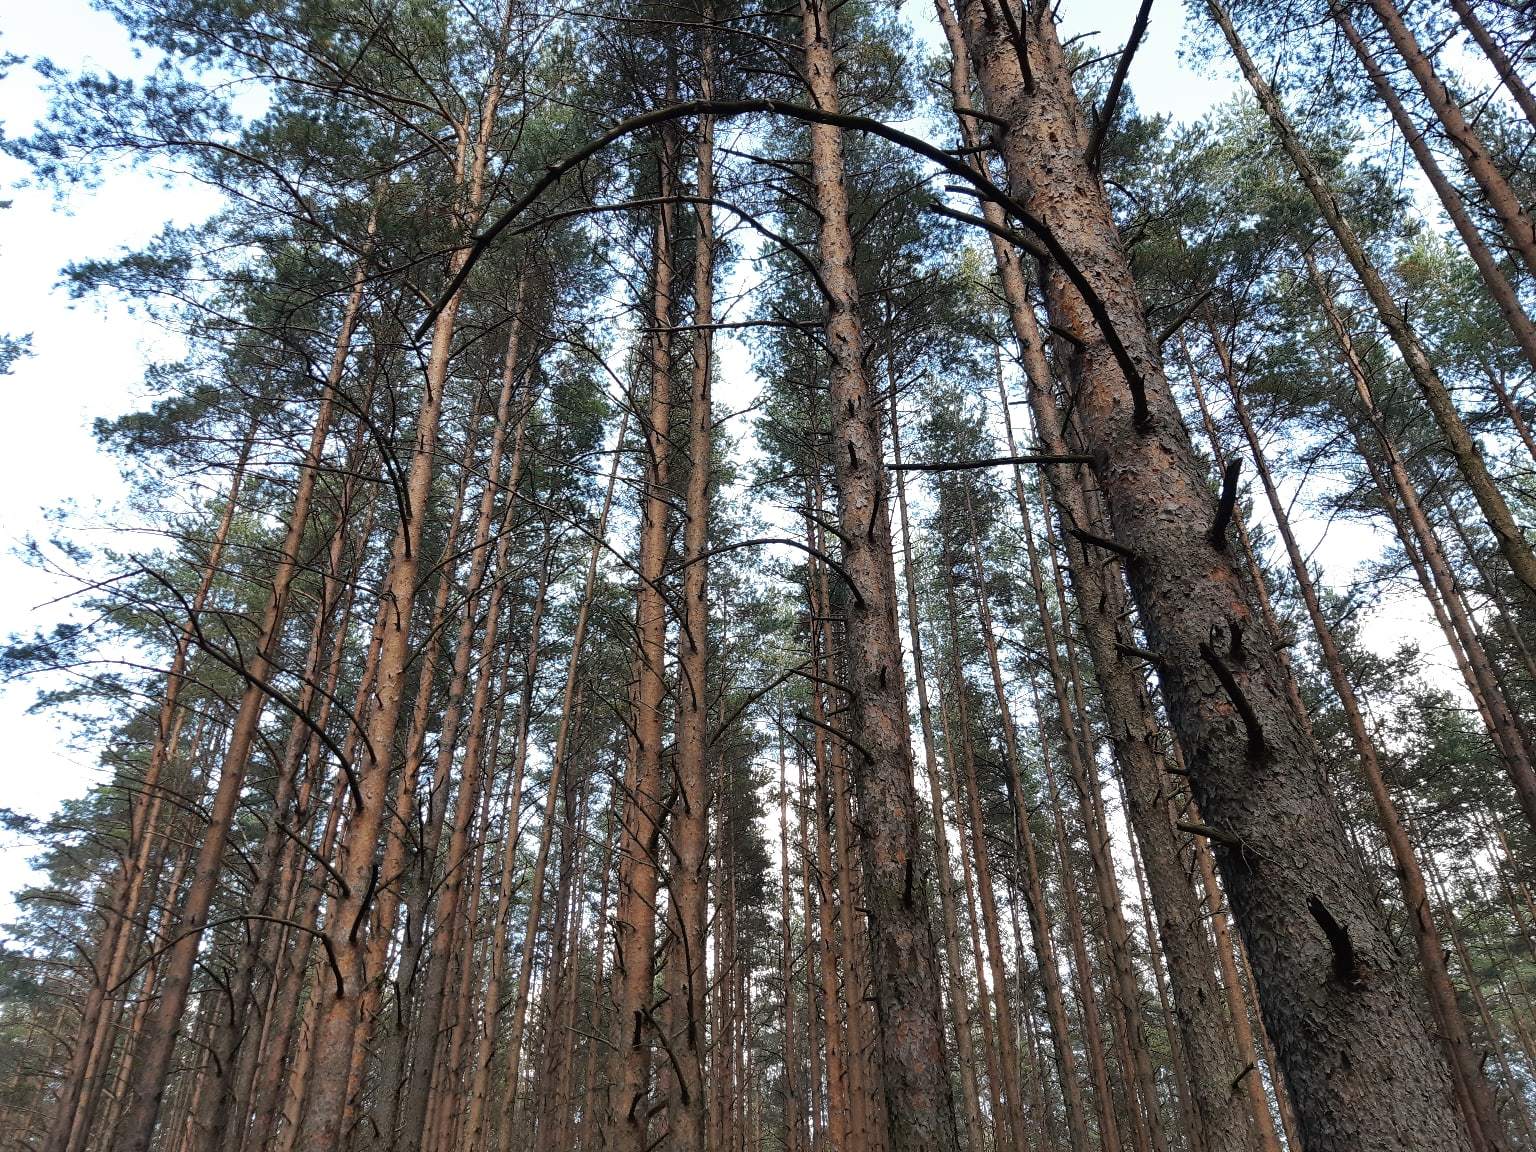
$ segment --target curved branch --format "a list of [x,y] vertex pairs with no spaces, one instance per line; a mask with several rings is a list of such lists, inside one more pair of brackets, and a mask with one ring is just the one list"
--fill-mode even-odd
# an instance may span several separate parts
[[1039,240],[1050,260],[1055,263],[1082,297],[1135,397],[1145,396],[1144,380],[1110,318],[1106,305],[1079,266],[1045,223],[965,160],[929,142],[873,118],[835,112],[776,99],[745,99],[741,100],[694,100],[657,108],[625,120],[548,167],[514,203],[469,244],[467,257],[416,330],[417,339],[422,337],[448,302],[458,293],[481,256],[514,221],[568,173],[619,141],[640,131],[685,118],[706,115],[722,120],[757,113],[825,125],[880,137],[925,158],[949,174],[965,181],[985,198],[998,204]]

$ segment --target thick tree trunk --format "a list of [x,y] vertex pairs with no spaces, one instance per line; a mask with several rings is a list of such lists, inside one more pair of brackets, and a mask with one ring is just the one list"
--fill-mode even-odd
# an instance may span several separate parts
[[[1292,530],[1285,504],[1277,488],[1255,426],[1227,356],[1221,357],[1232,402],[1320,647],[1324,666],[1344,712],[1361,770],[1390,851],[1404,903],[1411,919],[1426,996],[1457,1088],[1474,1148],[1502,1149],[1508,1146],[1494,1102],[1470,1042],[1464,1019],[1444,964],[1444,949],[1434,919],[1416,853],[1385,780],[1376,747],[1324,610],[1305,557]],[[1194,389],[1202,388],[1198,376],[1191,376]]]
[[1217,837],[1229,892],[1256,966],[1264,1006],[1311,1152],[1384,1149],[1428,1143],[1455,1150],[1469,1147],[1439,1054],[1411,1006],[1410,979],[1320,776],[1315,748],[1285,691],[1283,670],[1222,539],[1213,534],[1217,512],[1169,389],[1101,183],[1090,164],[1069,68],[1048,7],[1029,11],[1019,44],[980,0],[970,0],[964,22],[989,112],[1009,125],[1000,142],[1013,195],[1049,227],[1096,295],[1099,316],[1112,326],[1138,378],[1129,381],[1084,298],[1052,268],[1046,300],[1055,323],[1074,337],[1078,407],[1118,543],[1129,555],[1128,570],[1171,716],[1186,750],[1192,785]]

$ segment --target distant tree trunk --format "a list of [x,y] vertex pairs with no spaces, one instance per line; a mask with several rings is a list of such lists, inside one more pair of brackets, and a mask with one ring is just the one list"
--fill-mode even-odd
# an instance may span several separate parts
[[[406,1152],[419,1148],[429,1133],[431,1077],[441,1066],[433,1059],[454,951],[450,945],[462,892],[474,804],[485,771],[478,756],[484,743],[490,677],[496,664],[501,610],[508,581],[508,556],[524,465],[526,427],[537,398],[531,383],[517,405],[518,417],[511,419],[513,389],[528,369],[521,361],[520,321],[513,319],[503,362],[502,383],[487,474],[478,511],[470,567],[433,771],[430,825],[437,826],[445,808],[456,755],[464,738],[459,790],[445,862],[445,882],[439,892],[415,1035],[415,1051],[399,1099],[398,1146]],[[496,494],[504,487],[499,473],[507,427],[514,429],[513,449],[500,524],[494,549],[490,546]],[[424,882],[418,892],[418,947],[426,944],[425,899],[432,887]],[[433,832],[423,854],[424,881],[430,879],[439,839]],[[387,935],[380,933],[378,963],[382,966]],[[490,589],[481,619],[480,598],[487,585]],[[469,717],[464,718],[465,695],[470,695]],[[432,690],[429,682],[418,689],[420,693]],[[404,775],[398,791],[405,792]]]
[[961,747],[962,742],[951,733],[949,700],[945,691],[946,676],[937,678],[940,730],[945,751],[944,759],[949,771],[949,790],[955,798],[962,882],[976,991],[976,1015],[980,1028],[980,1046],[986,1066],[986,1077],[989,1111],[995,1137],[1000,1119],[1005,1113],[1000,1091],[997,1044],[994,1037],[987,981],[986,955],[981,939],[980,918],[971,862],[975,854],[966,832],[970,824],[967,811],[962,815],[961,796],[969,798],[969,790],[964,782]]
[[804,1109],[798,1084],[798,1039],[795,1034],[795,1010],[793,981],[792,913],[787,806],[787,766],[781,716],[778,743],[779,775],[778,797],[779,811],[780,886],[780,971],[783,998],[782,1051],[784,1086],[784,1145],[786,1152],[805,1152]]
[[956,1050],[959,1059],[968,1148],[973,1152],[983,1152],[984,1144],[967,990],[964,979],[947,828],[921,632],[919,605],[904,471],[895,378],[888,358],[889,424],[901,537],[902,563],[910,651],[913,665],[924,754],[924,766],[930,792],[935,863],[944,929],[945,957]]
[[1449,139],[1458,151],[1489,205],[1502,224],[1508,241],[1532,272],[1536,274],[1536,227],[1509,181],[1498,168],[1488,150],[1424,50],[1393,0],[1367,0],[1418,85]]
[[[1212,855],[1204,841],[1197,838],[1193,848],[1204,889],[1209,917],[1215,942],[1215,948],[1237,1051],[1243,1065],[1235,1079],[1243,1084],[1251,1106],[1259,1147],[1265,1152],[1280,1152],[1281,1146],[1265,1091],[1247,1003],[1237,969],[1228,924],[1228,912],[1223,904]],[[1271,1063],[1271,1071],[1276,1077],[1276,1092],[1281,1090],[1278,1069]],[[1289,1150],[1296,1148],[1287,1132],[1286,1146]]]
[[209,810],[209,823],[200,844],[190,884],[178,916],[167,930],[176,943],[169,950],[158,1001],[147,1022],[137,1082],[119,1134],[120,1148],[127,1152],[149,1152],[186,1007],[200,942],[219,883],[225,846],[237,811],[250,756],[267,702],[267,681],[276,668],[292,583],[299,570],[299,552],[331,427],[336,395],[350,352],[352,334],[361,313],[361,293],[356,281],[341,323],[329,373],[313,423],[310,439],[299,467],[298,482],[250,662],[243,670],[245,681]]
[[797,743],[797,775],[801,786],[797,816],[801,863],[802,927],[804,944],[808,1079],[810,1090],[809,1152],[824,1152],[827,1142],[826,1128],[822,1122],[830,1092],[822,1089],[821,1042],[822,1027],[818,1024],[817,995],[817,950],[812,946],[816,936],[813,918],[811,872],[811,852],[809,840],[811,779],[807,771],[804,751]]
[[[1116,1152],[1122,1145],[1109,1071],[1098,993],[1094,980],[1096,970],[1088,951],[1088,927],[1084,918],[1078,893],[1078,880],[1071,853],[1071,843],[1055,778],[1049,741],[1042,723],[1040,734],[1042,768],[1047,787],[1046,799],[1051,815],[1063,903],[1066,912],[1065,927],[1078,991],[1085,1047],[1098,1110],[1101,1148],[1106,1152]],[[1041,715],[1037,690],[1031,677],[1037,715]],[[1126,1083],[1127,1094],[1133,1089]]]
[[[831,889],[833,875],[827,807],[827,732],[821,725],[823,708],[819,684],[811,687],[813,718],[818,721],[813,735],[814,761],[813,823],[816,833],[816,868],[818,927],[817,938],[820,950],[822,996],[827,1054],[828,1112],[834,1148],[863,1149],[851,1119],[847,1073],[847,1044],[840,1017],[837,987],[836,935],[834,931]],[[816,645],[820,627],[814,621],[826,611],[814,576],[808,583],[809,614],[812,619],[812,644]],[[807,521],[807,532],[812,540],[816,539],[814,523]],[[816,646],[818,675],[825,675]]]
[[1446,443],[1515,576],[1524,585],[1527,600],[1536,595],[1536,556],[1522,533],[1444,383],[1400,307],[1396,303],[1323,176],[1296,133],[1280,101],[1263,78],[1219,0],[1206,0],[1207,9],[1225,36],[1244,75],[1270,121],[1276,135],[1348,259],[1432,413]]
[[1403,103],[1340,0],[1328,0],[1329,10],[1363,66],[1379,98],[1387,108],[1458,233],[1489,292],[1530,364],[1536,368],[1536,328],[1466,207],[1459,192],[1440,166],[1422,130],[1414,124]]
[[[1083,731],[1072,713],[1070,689],[1062,663],[1029,508],[1020,475],[1015,468],[1015,495],[1023,531],[1038,621],[1069,772],[1076,791],[1109,954],[1121,1034],[1132,1064],[1124,1070],[1129,1094],[1132,1076],[1145,1104],[1138,1118],[1133,1100],[1128,1102],[1140,1152],[1165,1148],[1153,1070],[1140,1017],[1141,994],[1129,951],[1129,935],[1125,924],[1109,844],[1092,802],[1097,790],[1092,746],[1083,739],[1089,719],[1082,715]],[[1007,704],[996,641],[986,594],[987,578],[968,496],[967,514],[983,637],[1001,714],[1005,740],[1012,744],[1012,720]]]
[[[1003,1147],[1020,1148],[1025,1132],[1017,1039],[1018,1033],[1008,992],[1010,986],[998,923],[997,906],[986,847],[985,829],[971,741],[971,716],[967,689],[959,659],[958,609],[949,560],[945,559],[945,600],[949,611],[950,645],[955,656],[951,667],[967,803],[975,853],[976,878],[996,1015],[996,1027],[1004,1115],[996,1120],[1007,1139],[998,1141]],[[996,702],[1003,729],[1010,772],[1017,790],[1019,775],[1017,752],[1006,695],[999,695]],[[988,621],[984,614],[980,631],[989,644]],[[978,588],[978,600],[985,601]]]
[[[613,967],[614,1045],[609,1083],[608,1146],[615,1152],[648,1152],[653,983],[661,803],[665,788],[662,771],[663,709],[666,692],[666,607],[662,587],[669,540],[667,488],[670,462],[674,214],[670,199],[658,206],[652,253],[649,416],[643,427],[647,448],[637,578],[635,627],[637,638],[631,745],[631,775],[624,793]],[[660,196],[671,197],[676,183],[677,145],[673,129],[661,128]]]
[[1457,918],[1445,887],[1445,883],[1432,857],[1429,860],[1429,869],[1439,895],[1452,943],[1472,1000],[1478,1012],[1491,1050],[1514,1100],[1514,1110],[1520,1122],[1524,1138],[1528,1143],[1536,1139],[1536,1134],[1518,1080],[1514,1077],[1499,1029],[1490,1011],[1476,972],[1466,948]]
[[1393,485],[1425,563],[1434,580],[1471,675],[1473,692],[1480,698],[1490,726],[1490,734],[1501,753],[1507,774],[1527,820],[1536,828],[1536,772],[1523,733],[1499,683],[1497,674],[1475,629],[1439,540],[1418,498],[1416,488],[1396,448],[1384,416],[1376,402],[1350,332],[1310,252],[1305,254],[1309,275],[1342,352],[1362,412],[1374,432]]
[[115,1014],[107,1007],[107,997],[123,980],[127,959],[141,938],[134,924],[143,896],[144,881],[157,831],[162,772],[173,753],[182,715],[179,704],[188,657],[220,565],[239,498],[258,422],[253,419],[238,451],[229,486],[198,585],[188,607],[188,618],[178,635],[159,708],[155,736],[143,777],[131,804],[126,852],[103,905],[111,909],[92,962],[92,982],[86,993],[70,1061],[43,1152],[76,1152],[87,1144],[100,1099],[100,1086],[110,1054],[110,1027]]

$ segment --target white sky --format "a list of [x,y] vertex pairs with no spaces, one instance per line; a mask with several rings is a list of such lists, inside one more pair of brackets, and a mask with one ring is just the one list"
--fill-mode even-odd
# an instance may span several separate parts
[[[71,303],[56,285],[60,268],[73,260],[105,256],[148,240],[169,220],[184,223],[204,218],[216,205],[209,190],[183,185],[167,187],[145,174],[119,170],[98,187],[57,204],[49,193],[23,187],[7,193],[14,206],[0,213],[0,332],[32,333],[33,351],[0,386],[7,402],[0,426],[0,638],[58,620],[60,609],[42,606],[71,587],[25,565],[14,550],[28,534],[46,535],[45,510],[70,501],[111,523],[110,507],[122,492],[114,464],[96,451],[90,422],[136,407],[145,363],[155,357],[161,334],[119,303]],[[25,684],[0,689],[0,725],[7,757],[0,771],[0,806],[44,816],[64,799],[83,793],[98,772],[91,752],[71,748],[54,719],[27,714],[34,690]],[[143,70],[116,23],[81,0],[49,0],[45,3],[9,3],[0,22],[0,49],[34,59],[46,56],[70,72],[86,65],[127,74]],[[1230,76],[1196,76],[1178,58],[1185,16],[1176,0],[1164,0],[1154,11],[1148,35],[1130,74],[1140,108],[1191,120],[1236,91]],[[1067,0],[1066,34],[1100,30],[1106,50],[1123,40],[1138,4],[1133,0]],[[33,71],[23,63],[0,83],[0,115],[8,136],[22,136],[45,107]],[[13,915],[9,894],[28,881],[31,844],[0,840],[0,923]],[[1342,540],[1336,528],[1323,553],[1336,580],[1379,546],[1379,541]],[[1424,634],[1421,609],[1382,612],[1371,634],[1387,645],[1403,633]],[[21,165],[0,157],[0,183],[11,186],[25,175]],[[910,0],[908,16],[932,26],[924,0]],[[1313,538],[1322,527],[1303,521],[1298,528]],[[745,371],[744,359],[722,366]]]

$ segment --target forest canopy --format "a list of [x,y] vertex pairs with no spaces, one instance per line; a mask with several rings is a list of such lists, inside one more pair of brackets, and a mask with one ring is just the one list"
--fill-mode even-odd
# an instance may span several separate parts
[[[1515,0],[1138,0],[1114,24],[1089,0],[828,1],[532,4],[525,0],[92,0],[134,48],[137,70],[0,55],[0,72],[30,68],[48,103],[35,125],[8,124],[0,148],[66,211],[127,170],[212,194],[215,211],[58,269],[69,300],[126,307],[163,336],[130,405],[94,420],[95,446],[122,474],[125,530],[103,533],[66,507],[25,550],[63,591],[63,613],[4,641],[0,672],[100,766],[89,789],[44,818],[2,811],[37,856],[0,943],[0,1149],[28,1152],[1375,1152],[1536,1150],[1536,165],[1536,9]],[[1188,117],[1144,112],[1131,88],[1178,81],[1140,56],[1154,22],[1179,27],[1181,56],[1224,94]],[[0,375],[48,351],[0,333]]]

